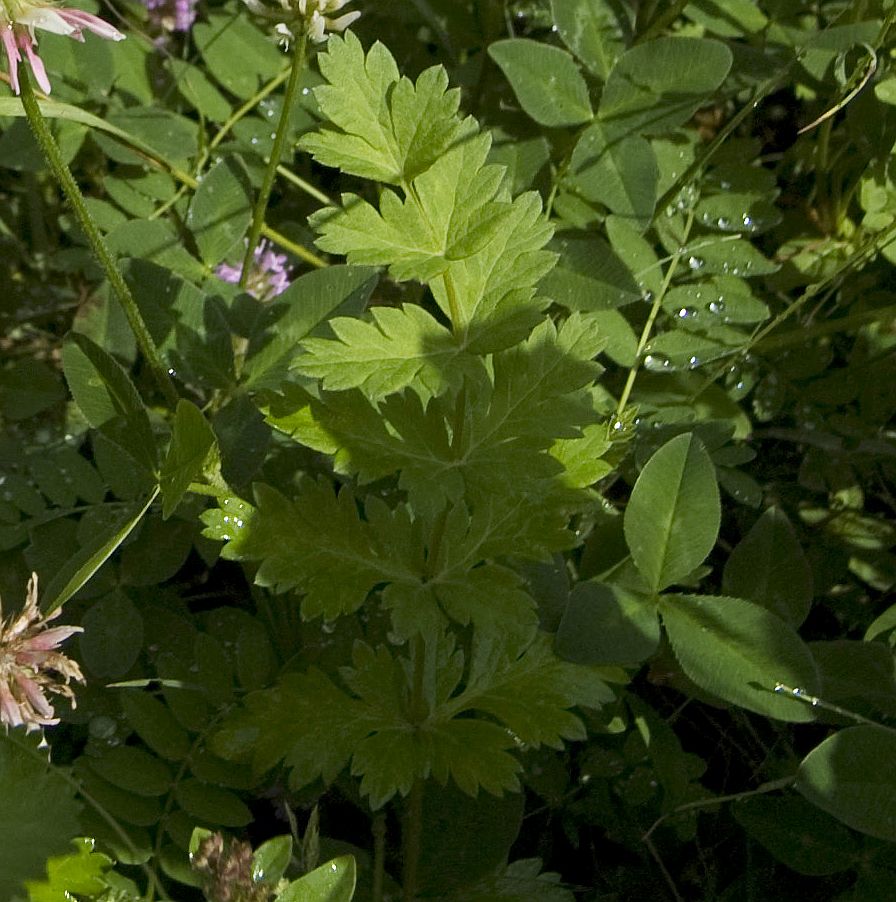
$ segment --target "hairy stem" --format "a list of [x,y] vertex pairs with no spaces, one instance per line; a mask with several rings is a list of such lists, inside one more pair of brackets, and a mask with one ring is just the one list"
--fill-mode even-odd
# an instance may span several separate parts
[[297,100],[299,83],[306,64],[307,34],[303,31],[296,41],[293,53],[292,65],[283,100],[283,105],[275,136],[271,153],[253,213],[243,265],[240,286],[245,288],[251,273],[251,267],[264,224],[265,216],[288,132],[292,110]]
[[126,315],[139,347],[168,404],[173,407],[177,404],[178,394],[152,338],[135,300],[97,226],[90,215],[80,190],[70,170],[63,157],[38,104],[27,70],[23,66],[21,74],[21,100],[30,126],[56,179],[60,184],[83,231],[114,292]]

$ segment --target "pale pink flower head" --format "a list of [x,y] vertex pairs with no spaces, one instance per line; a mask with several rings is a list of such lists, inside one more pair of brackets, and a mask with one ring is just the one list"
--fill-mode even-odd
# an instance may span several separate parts
[[9,77],[14,93],[20,93],[18,66],[24,59],[30,66],[37,82],[43,92],[49,94],[51,87],[43,62],[34,49],[37,45],[34,29],[41,29],[52,33],[64,35],[83,42],[83,33],[85,29],[107,39],[118,41],[126,36],[100,18],[84,11],[54,6],[46,0],[0,0],[0,39],[8,61]]
[[[286,255],[278,254],[271,250],[267,241],[262,240],[255,249],[253,262],[245,289],[247,293],[261,301],[268,301],[285,291],[290,284],[290,275]],[[236,284],[240,282],[242,274],[242,265],[234,266],[227,263],[220,263],[215,270],[216,276],[225,282]]]
[[48,628],[48,623],[60,614],[61,608],[44,618],[37,605],[37,575],[33,573],[27,588],[27,599],[21,611],[4,622],[0,601],[0,721],[6,728],[24,725],[29,732],[59,723],[46,692],[68,698],[75,708],[74,692],[69,684],[71,679],[84,684],[84,678],[78,665],[58,650],[60,644],[72,635],[82,631],[81,627],[67,626]]

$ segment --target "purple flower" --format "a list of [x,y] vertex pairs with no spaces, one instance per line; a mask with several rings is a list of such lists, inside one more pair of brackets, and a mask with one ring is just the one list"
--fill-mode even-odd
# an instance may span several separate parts
[[197,17],[196,8],[198,0],[142,0],[149,13],[149,18],[151,23],[161,30],[167,32],[188,32]]
[[[287,264],[287,256],[278,254],[269,249],[268,242],[263,240],[254,251],[254,262],[245,289],[251,295],[261,301],[270,300],[283,292],[290,284],[290,274]],[[215,270],[217,277],[228,283],[236,284],[240,282],[242,275],[242,265],[234,266],[222,262]]]
[[37,44],[35,29],[41,29],[52,33],[64,35],[83,42],[83,33],[85,29],[107,39],[118,41],[124,39],[125,35],[103,20],[89,13],[76,9],[60,8],[42,0],[0,0],[0,41],[7,56],[10,82],[14,93],[20,94],[18,66],[23,60],[27,61],[40,88],[48,95],[52,89],[42,61],[34,49]]
[[74,693],[69,684],[70,680],[85,682],[79,666],[58,650],[59,645],[73,634],[82,632],[82,628],[69,626],[48,628],[48,623],[61,613],[60,608],[47,617],[42,616],[37,603],[37,576],[33,573],[27,588],[26,603],[18,615],[4,622],[0,603],[0,722],[8,728],[25,725],[28,733],[58,723],[53,707],[45,693],[49,692],[68,698],[75,705]]

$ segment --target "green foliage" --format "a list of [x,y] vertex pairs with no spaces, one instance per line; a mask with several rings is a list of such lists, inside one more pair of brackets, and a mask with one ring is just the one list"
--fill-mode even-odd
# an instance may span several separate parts
[[[88,678],[72,706],[53,693],[52,765],[14,730],[0,745],[0,895],[18,902],[126,902],[216,895],[208,872],[194,866],[199,839],[216,836],[235,856],[226,895],[237,902],[370,899],[773,898],[890,899],[895,878],[892,725],[896,710],[896,531],[893,527],[894,309],[892,285],[896,224],[893,6],[890,2],[542,0],[365,4],[351,30],[305,44],[299,20],[282,24],[223,0],[182,34],[162,10],[125,9],[123,43],[38,33],[54,99],[38,103],[85,199],[65,205],[15,96],[0,97],[0,332],[0,594],[0,697],[4,721],[68,653]],[[10,631],[30,572],[38,573],[41,609],[85,630],[47,658]],[[259,227],[265,243],[243,288],[231,281]],[[87,241],[91,219],[114,257],[98,268]],[[136,304],[124,315],[117,268]]]
[[0,813],[0,893],[8,899],[21,889],[23,881],[42,877],[46,860],[66,852],[71,840],[80,832],[79,816],[81,807],[75,799],[72,786],[49,765],[34,743],[27,740],[17,731],[10,736],[0,736],[0,795],[4,800]]

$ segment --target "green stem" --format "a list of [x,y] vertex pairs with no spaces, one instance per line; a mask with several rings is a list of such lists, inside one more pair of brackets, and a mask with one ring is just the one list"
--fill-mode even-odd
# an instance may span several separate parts
[[59,149],[35,97],[28,72],[23,66],[21,72],[21,98],[27,119],[55,177],[61,185],[77,219],[89,243],[128,319],[138,345],[169,405],[174,407],[178,400],[178,394],[144,321],[134,298],[100,232],[90,215],[79,188]]
[[[424,779],[418,776],[414,781],[408,799],[404,833],[404,849],[403,902],[413,902],[417,895],[419,878],[419,864],[422,846]],[[426,640],[422,634],[418,634],[413,640],[413,663],[412,694],[409,707],[409,721],[418,728],[426,719],[428,714],[425,696]]]
[[668,819],[673,818],[689,811],[712,807],[734,801],[739,801],[744,799],[785,789],[791,786],[795,780],[794,776],[789,776],[765,783],[753,790],[699,800],[681,805],[656,820],[642,838],[644,842],[648,841],[657,828]]
[[385,866],[386,834],[386,822],[384,816],[379,815],[373,821],[372,830],[374,842],[374,854],[371,898],[372,902],[383,902]]
[[307,35],[304,30],[295,43],[291,70],[285,91],[281,113],[276,132],[271,153],[254,210],[244,259],[240,286],[245,288],[249,278],[256,248],[263,229],[265,216],[288,132],[292,110],[297,100],[300,79],[306,65]]
[[[683,246],[672,258],[666,273],[660,290],[655,298],[649,314],[642,331],[637,348],[633,365],[629,370],[627,380],[617,405],[616,416],[621,416],[629,400],[642,360],[643,354],[652,333],[653,327],[662,305],[663,300],[668,290],[682,254],[693,250]],[[688,216],[685,228],[684,237],[686,242],[689,235],[693,221],[693,210]]]

